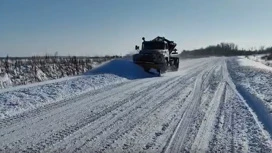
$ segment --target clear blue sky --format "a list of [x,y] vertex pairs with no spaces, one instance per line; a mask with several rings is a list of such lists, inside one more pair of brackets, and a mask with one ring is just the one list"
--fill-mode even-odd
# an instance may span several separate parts
[[238,44],[241,48],[260,47],[261,45],[268,46],[272,45],[272,13],[271,8],[272,4],[272,0],[0,0],[0,56],[20,56],[43,55],[47,53],[53,54],[57,51],[59,55],[99,55],[112,54],[123,55],[133,50],[135,45],[140,45],[142,36],[151,39],[159,35],[164,36],[177,42],[179,50],[188,49],[193,49],[223,42],[233,42]]

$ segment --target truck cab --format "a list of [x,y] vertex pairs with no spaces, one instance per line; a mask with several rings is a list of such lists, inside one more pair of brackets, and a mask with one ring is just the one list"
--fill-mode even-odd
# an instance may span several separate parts
[[[148,71],[152,68],[155,69],[160,73],[164,73],[167,69],[169,65],[173,59],[170,57],[171,53],[176,49],[174,49],[176,45],[174,42],[170,41],[169,41],[163,37],[157,37],[154,39],[146,42],[144,37],[141,39],[143,40],[142,44],[141,49],[138,54],[133,55],[133,62],[141,66],[146,70],[144,71]],[[136,45],[134,49],[139,50],[139,46]]]

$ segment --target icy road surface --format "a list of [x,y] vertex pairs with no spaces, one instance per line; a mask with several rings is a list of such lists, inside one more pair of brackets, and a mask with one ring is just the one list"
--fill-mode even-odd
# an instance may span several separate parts
[[[249,105],[243,95],[239,92],[230,76],[228,63],[237,64],[235,59],[221,58],[200,58],[202,59],[181,60],[179,71],[166,73],[161,77],[143,78],[141,74],[141,79],[133,78],[130,73],[128,78],[118,83],[112,83],[65,100],[41,106],[17,115],[3,118],[0,122],[0,152],[109,152],[164,152],[168,153],[179,152],[272,152],[271,138],[266,126],[259,117]],[[123,75],[117,76],[123,78]]]

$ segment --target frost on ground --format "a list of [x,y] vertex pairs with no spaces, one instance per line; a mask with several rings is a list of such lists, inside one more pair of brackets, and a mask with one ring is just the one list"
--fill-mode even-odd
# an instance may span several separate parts
[[[167,73],[159,77],[143,77],[142,69],[136,72],[130,72],[126,75],[120,73],[119,68],[134,67],[127,61],[119,61],[106,64],[101,69],[97,69],[93,75],[114,75],[117,79],[122,78],[126,80],[131,77],[131,80],[116,84],[105,86],[68,99],[39,107],[28,112],[23,113],[0,120],[0,152],[106,152],[110,153],[115,152],[184,152],[272,152],[271,135],[263,128],[262,123],[250,108],[242,95],[237,89],[229,73],[233,65],[238,66],[235,61],[227,58],[214,58],[187,59],[180,62],[180,71]],[[66,82],[71,85],[74,80],[71,79]],[[137,75],[139,79],[135,79],[131,74]],[[115,68],[116,70],[107,69],[107,67]],[[81,80],[85,85],[89,82]],[[59,86],[51,86],[56,89]]]

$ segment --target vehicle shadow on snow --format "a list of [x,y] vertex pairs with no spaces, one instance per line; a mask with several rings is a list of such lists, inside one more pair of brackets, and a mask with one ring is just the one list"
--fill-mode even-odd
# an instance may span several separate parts
[[134,79],[138,79],[155,77],[159,77],[158,75],[152,74],[145,72],[143,68],[135,64],[131,61],[126,59],[116,59],[118,60],[113,60],[104,64],[89,71],[84,74],[84,75],[88,75],[105,74],[110,74],[117,75],[117,76],[132,80]]

